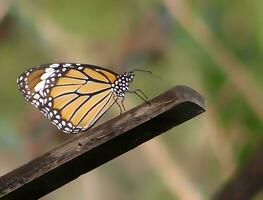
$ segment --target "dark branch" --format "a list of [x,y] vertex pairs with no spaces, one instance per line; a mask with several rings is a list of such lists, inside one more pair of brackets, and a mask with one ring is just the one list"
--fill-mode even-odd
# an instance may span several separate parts
[[34,199],[39,198],[84,174],[120,155],[132,149],[158,135],[163,133],[172,128],[196,116],[205,111],[203,97],[193,90],[185,86],[178,86],[149,101],[150,104],[145,103],[99,126],[88,131],[84,134],[78,136],[73,139],[36,159],[14,170],[0,178],[0,199]]
[[253,196],[263,189],[263,147],[256,152],[256,153],[252,159],[247,163],[245,167],[232,178],[222,189],[215,197],[214,199],[219,200],[243,200],[252,199]]

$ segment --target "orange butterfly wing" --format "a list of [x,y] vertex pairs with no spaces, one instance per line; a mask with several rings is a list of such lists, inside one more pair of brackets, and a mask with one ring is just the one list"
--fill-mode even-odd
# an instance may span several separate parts
[[114,104],[117,98],[113,90],[112,85],[117,79],[118,74],[106,69],[97,66],[81,64],[66,63],[56,64],[42,65],[28,70],[19,77],[18,82],[19,87],[24,97],[34,105],[42,112],[62,131],[68,133],[78,133],[88,129]]

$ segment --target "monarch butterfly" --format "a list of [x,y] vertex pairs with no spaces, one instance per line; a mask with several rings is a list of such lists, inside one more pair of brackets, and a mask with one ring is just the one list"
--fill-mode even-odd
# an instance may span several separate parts
[[134,75],[134,71],[130,72],[125,72],[120,75],[110,70],[97,66],[86,64],[64,63],[58,63],[54,64],[46,64],[31,68],[23,73],[17,80],[18,85],[23,97],[41,111],[44,115],[50,119],[53,124],[57,126],[58,129],[66,133],[78,133],[88,129],[115,103],[120,99],[124,100],[125,92],[133,92],[143,99],[145,99],[135,91],[139,91],[143,94],[140,90],[132,91],[129,90],[129,83],[133,81]]

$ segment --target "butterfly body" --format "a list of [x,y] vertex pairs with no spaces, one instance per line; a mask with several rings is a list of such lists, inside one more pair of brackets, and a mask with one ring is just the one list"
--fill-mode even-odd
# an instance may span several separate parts
[[50,119],[52,123],[65,133],[78,133],[88,129],[120,98],[124,98],[125,92],[129,90],[129,83],[132,82],[134,76],[133,72],[126,72],[119,75],[113,71],[100,67],[86,64],[64,63],[59,63],[55,64],[47,64],[34,67],[24,72],[17,80],[20,90],[23,96]]

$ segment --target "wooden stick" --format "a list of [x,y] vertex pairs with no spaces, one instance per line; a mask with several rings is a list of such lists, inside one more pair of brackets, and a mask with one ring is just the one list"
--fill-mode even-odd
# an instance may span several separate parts
[[255,153],[251,159],[245,164],[243,168],[236,173],[227,183],[223,185],[221,190],[215,195],[213,199],[218,200],[243,200],[252,199],[255,195],[261,191],[262,191],[263,185],[263,147],[260,147]]
[[149,101],[149,103],[145,103],[97,127],[89,130],[85,133],[78,136],[34,160],[8,173],[0,178],[0,199],[37,199],[58,188],[84,174],[120,155],[130,150],[160,134],[200,114],[205,111],[204,104],[204,98],[191,88],[184,86],[178,86],[160,95]]

